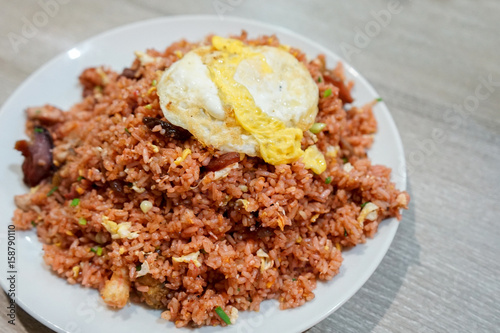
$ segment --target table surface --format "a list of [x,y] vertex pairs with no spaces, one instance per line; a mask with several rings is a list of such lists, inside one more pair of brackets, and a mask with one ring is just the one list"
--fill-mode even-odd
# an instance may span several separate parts
[[[25,21],[41,10],[39,1],[26,2],[1,0],[0,41],[0,103],[4,103],[17,86],[45,62],[83,40],[114,27],[154,17],[184,14],[217,14],[217,4],[226,4],[224,15],[240,16],[282,26],[315,40],[345,58],[373,84],[391,111],[402,137],[408,165],[408,190],[412,198],[393,243],[380,266],[365,285],[340,309],[307,332],[350,332],[439,331],[490,332],[500,330],[500,229],[495,224],[500,215],[500,63],[500,2],[495,0],[403,1],[360,0],[356,1],[311,1],[217,0],[77,1],[61,0],[57,13],[16,51],[8,39],[9,32],[20,34]],[[7,325],[4,313],[8,297],[0,292],[0,332],[52,332],[19,308],[17,326]],[[381,10],[392,14],[383,16]]]

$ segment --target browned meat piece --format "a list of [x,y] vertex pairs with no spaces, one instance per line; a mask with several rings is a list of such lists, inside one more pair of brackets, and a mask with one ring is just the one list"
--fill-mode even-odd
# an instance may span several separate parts
[[345,138],[341,136],[340,138],[340,142],[339,143],[342,148],[348,150],[349,152],[349,156],[351,156],[355,154],[354,148],[353,147]]
[[82,84],[83,88],[82,96],[85,97],[92,95],[95,87],[100,87],[101,90],[109,82],[109,78],[107,73],[102,68],[98,67],[99,68],[88,68],[83,71],[79,78],[80,83]]
[[32,194],[30,193],[25,193],[27,194],[20,195],[16,195],[14,198],[15,203],[17,207],[25,212],[26,212],[30,210],[32,205],[31,198]]
[[150,274],[146,275],[138,278],[137,281],[141,284],[149,287],[149,291],[141,293],[144,297],[146,303],[151,307],[156,309],[160,309],[165,308],[163,301],[168,293],[168,289],[164,285],[164,284],[152,278]]
[[163,131],[162,135],[176,139],[181,141],[185,141],[191,137],[191,133],[182,127],[176,126],[166,121],[157,118],[151,117],[143,117],[143,123],[151,130],[158,125],[162,126]]
[[230,165],[240,161],[240,154],[235,152],[230,152],[232,153],[227,153],[217,158],[212,158],[208,164],[208,165],[204,167],[207,171],[217,171],[222,169]]
[[334,85],[335,86],[339,89],[339,97],[342,101],[344,104],[351,103],[352,103],[354,99],[352,97],[350,91],[351,90],[347,87],[342,79],[328,72],[325,72],[323,76],[326,83],[329,83]]
[[25,158],[22,167],[24,176],[23,180],[28,187],[33,187],[39,184],[44,179],[52,175],[53,167],[52,155],[53,143],[51,135],[44,127],[38,126],[34,128],[34,137],[33,142],[30,143],[25,140],[16,141],[15,149],[21,152]]
[[270,228],[261,227],[257,229],[257,237],[260,239],[268,237],[274,236],[274,231]]
[[129,79],[138,79],[141,77],[137,77],[137,70],[135,70],[131,68],[124,68],[120,76],[123,76]]
[[62,121],[64,116],[63,111],[53,106],[49,105],[44,105],[46,106],[28,108],[26,111],[27,115],[30,120],[39,121],[40,124],[45,125],[51,125],[56,123]]
[[124,182],[120,180],[113,180],[109,182],[109,185],[112,190],[117,193],[123,194],[124,192]]

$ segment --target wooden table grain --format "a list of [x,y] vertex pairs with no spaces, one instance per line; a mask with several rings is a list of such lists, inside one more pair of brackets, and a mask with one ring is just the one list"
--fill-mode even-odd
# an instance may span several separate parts
[[[1,0],[0,41],[0,103],[4,103],[11,93],[34,71],[51,58],[93,35],[124,24],[155,17],[185,14],[214,14],[239,16],[283,26],[317,41],[345,58],[371,82],[389,107],[401,134],[408,164],[408,188],[412,198],[393,243],[378,269],[360,291],[336,312],[307,332],[500,332],[500,203],[500,2],[493,0],[404,1],[396,0],[321,1],[207,0],[86,1],[66,0],[13,1]],[[19,308],[16,327],[6,323],[7,296],[0,292],[0,332],[52,332]],[[39,12],[44,11],[50,14],[45,21],[40,21],[35,33],[23,34],[23,26]],[[24,36],[22,40],[15,39],[13,35]]]

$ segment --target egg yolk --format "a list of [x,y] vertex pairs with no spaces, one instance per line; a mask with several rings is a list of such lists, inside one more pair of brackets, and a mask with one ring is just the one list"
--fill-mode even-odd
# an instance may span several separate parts
[[324,156],[314,144],[305,150],[304,155],[302,159],[305,165],[305,168],[310,169],[317,174],[319,174],[326,170],[326,161]]
[[288,127],[281,121],[266,114],[257,106],[252,96],[246,87],[235,80],[234,76],[240,61],[256,56],[260,63],[260,72],[273,72],[263,55],[254,51],[242,42],[238,40],[214,36],[212,40],[213,47],[220,52],[220,56],[216,57],[207,65],[212,80],[217,86],[220,99],[239,124],[257,140],[262,158],[268,163],[275,165],[294,162],[302,156],[306,157],[304,163],[316,173],[322,173],[326,167],[322,154],[317,150],[313,153],[306,154],[301,150],[302,130],[298,128]]

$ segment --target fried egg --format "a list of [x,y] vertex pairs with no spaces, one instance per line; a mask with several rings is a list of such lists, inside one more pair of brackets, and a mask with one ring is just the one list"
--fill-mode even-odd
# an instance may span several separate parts
[[243,153],[252,156],[258,156],[268,163],[275,165],[294,162],[302,158],[306,166],[319,174],[326,166],[323,155],[315,147],[307,154],[301,148],[302,133],[312,126],[318,111],[318,88],[306,67],[283,48],[266,46],[249,46],[238,40],[213,36],[211,46],[202,46],[187,53],[164,72],[156,87],[164,117],[173,124],[185,128],[206,146],[211,146],[222,151]]

